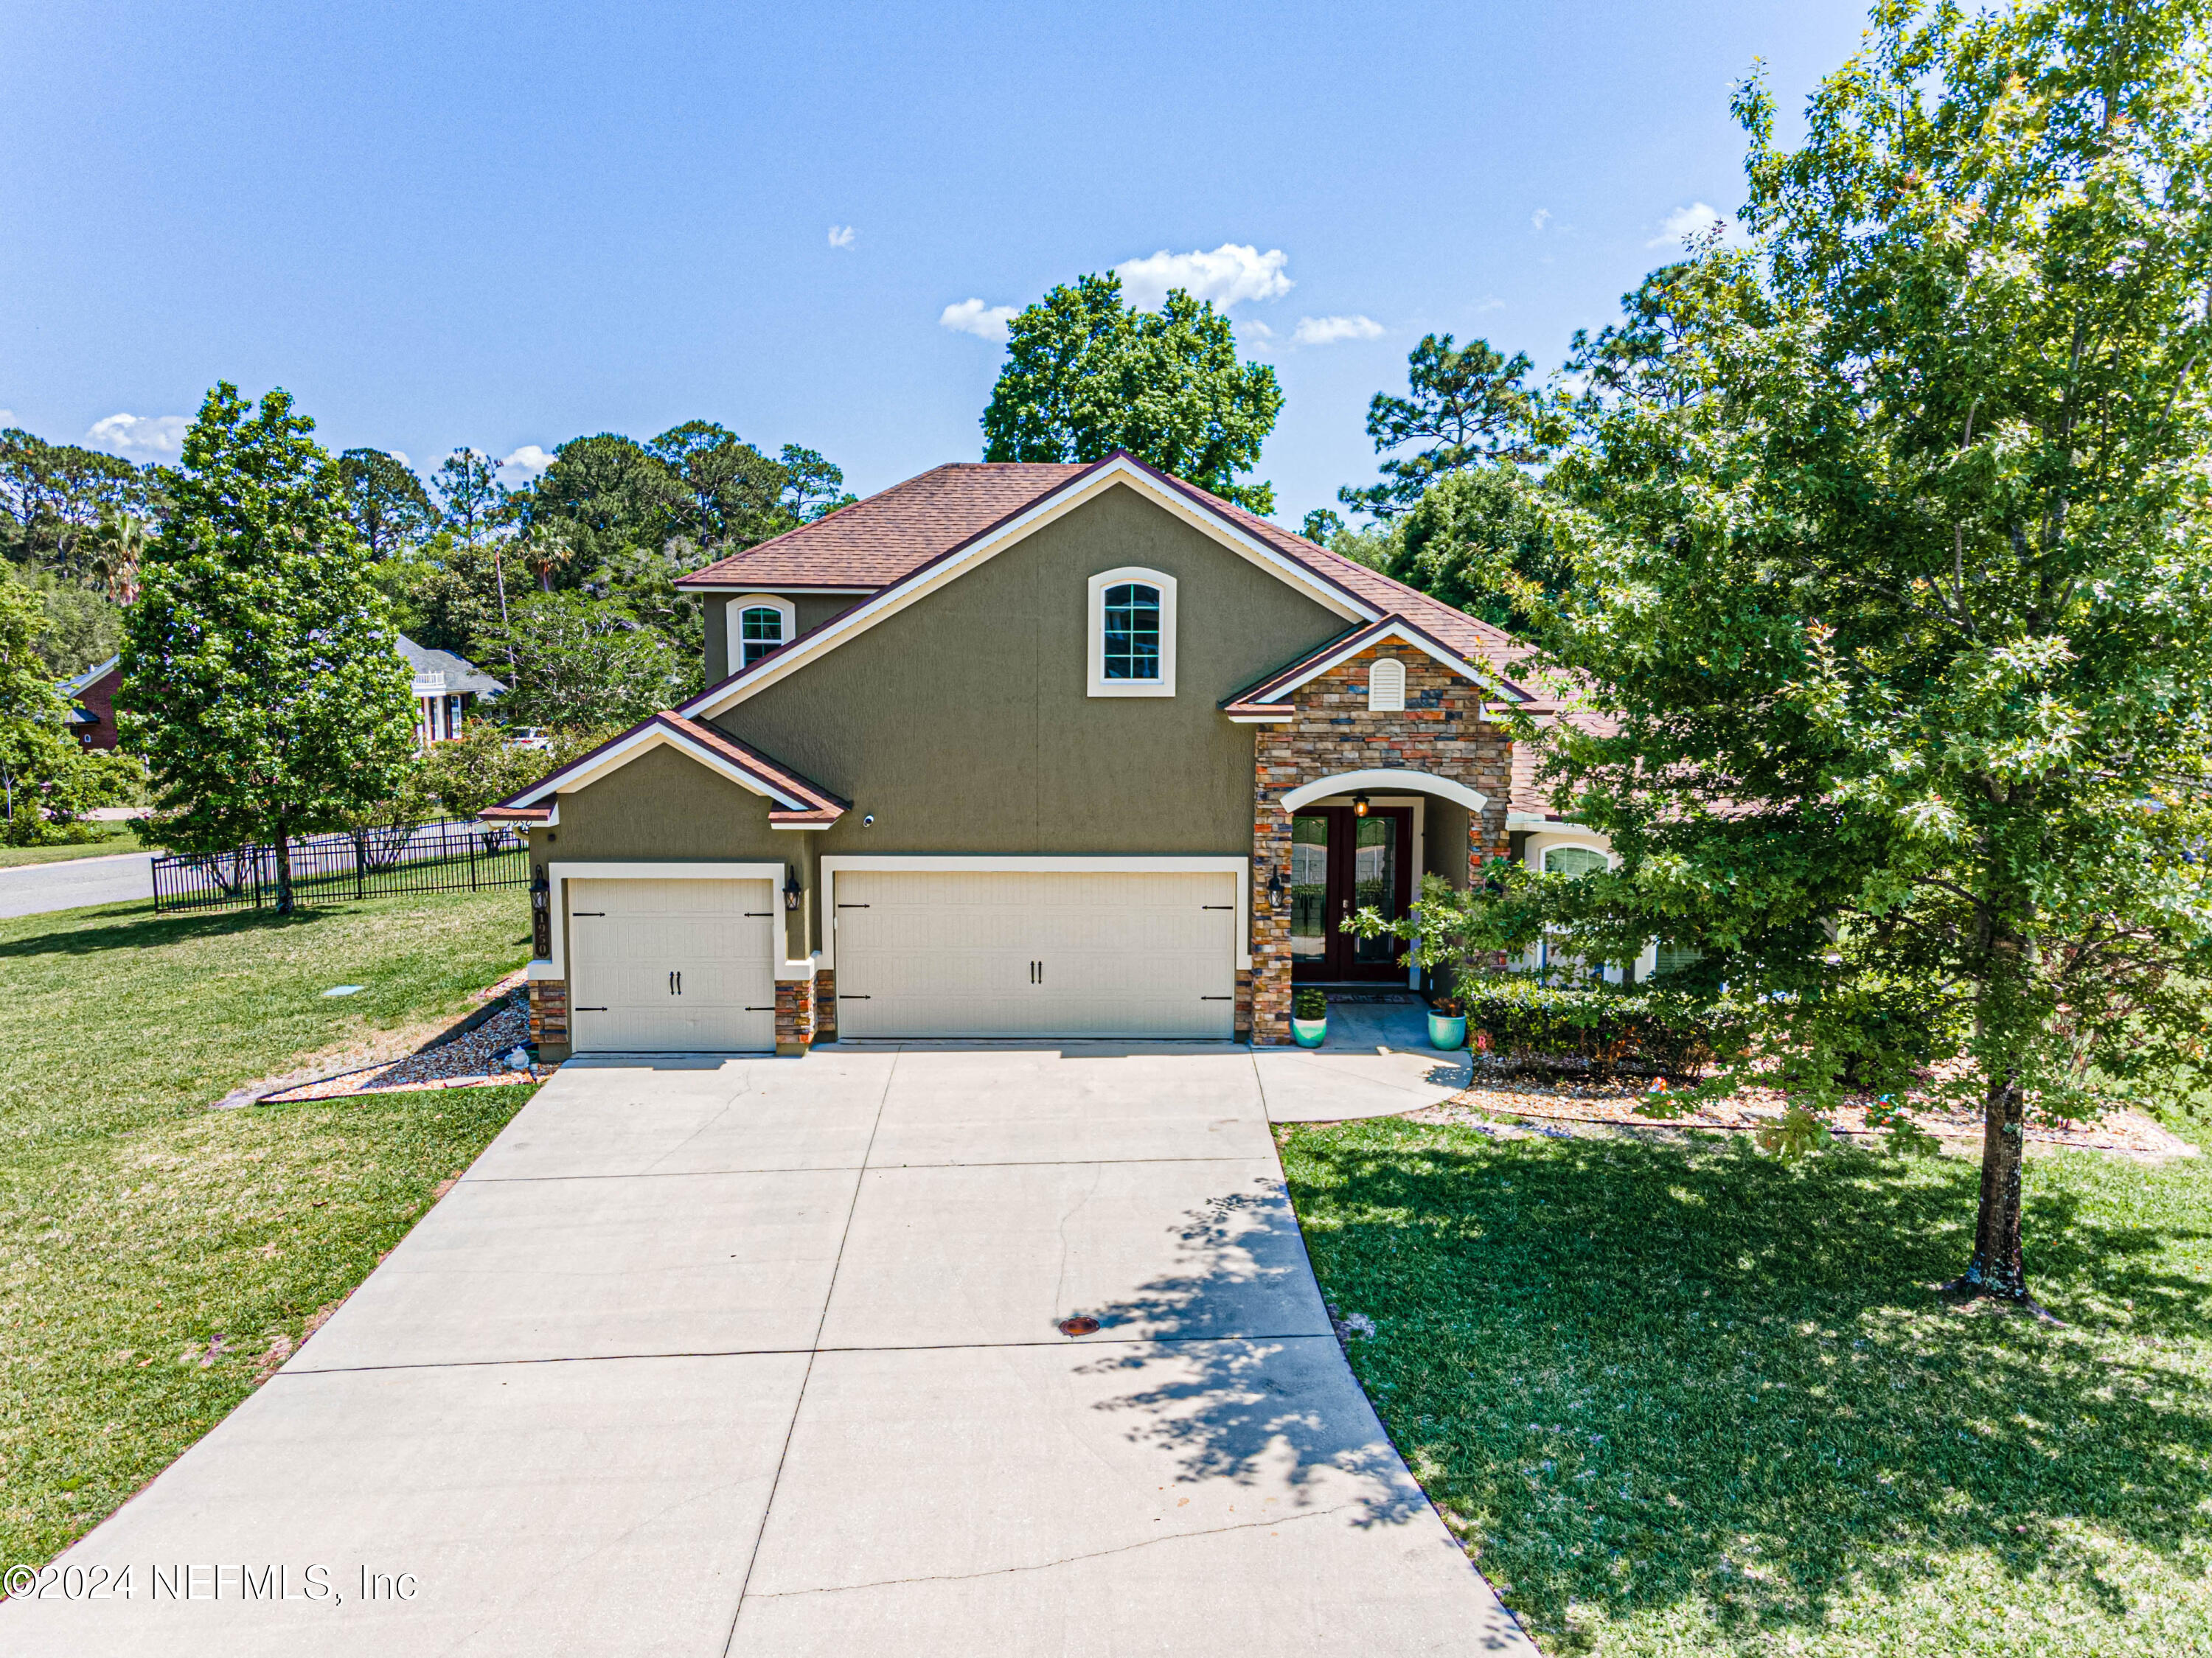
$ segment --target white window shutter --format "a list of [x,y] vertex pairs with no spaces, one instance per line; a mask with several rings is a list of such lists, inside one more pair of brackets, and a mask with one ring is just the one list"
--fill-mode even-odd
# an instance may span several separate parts
[[1405,671],[1402,664],[1395,659],[1382,658],[1376,660],[1370,666],[1368,677],[1369,708],[1376,712],[1401,712],[1405,708]]

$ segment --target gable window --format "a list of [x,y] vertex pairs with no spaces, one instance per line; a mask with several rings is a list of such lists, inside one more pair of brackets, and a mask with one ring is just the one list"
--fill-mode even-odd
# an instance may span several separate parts
[[1369,709],[1376,712],[1402,712],[1405,707],[1405,668],[1396,659],[1381,658],[1370,665],[1368,675]]
[[789,600],[771,595],[753,594],[732,598],[727,605],[728,670],[732,674],[748,669],[770,653],[790,642],[795,634],[795,607]]
[[1176,604],[1175,579],[1159,572],[1127,566],[1094,575],[1089,580],[1089,692],[1093,696],[1172,696],[1175,691]]

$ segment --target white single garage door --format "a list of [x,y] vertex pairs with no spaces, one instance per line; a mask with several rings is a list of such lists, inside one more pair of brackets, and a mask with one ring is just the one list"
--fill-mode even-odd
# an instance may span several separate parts
[[1236,877],[1231,873],[1191,873],[842,871],[835,880],[838,1032],[849,1038],[1078,1036],[1228,1038],[1232,1035],[1236,970]]
[[579,879],[568,882],[572,1048],[577,1052],[684,1052],[769,1051],[775,1048],[774,929],[780,920],[773,884],[766,880],[647,879]]

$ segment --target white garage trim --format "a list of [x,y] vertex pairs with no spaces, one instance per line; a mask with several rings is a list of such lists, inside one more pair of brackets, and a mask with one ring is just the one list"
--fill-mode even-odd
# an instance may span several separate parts
[[[556,970],[545,975],[567,980],[568,965],[565,951],[566,882],[572,879],[639,879],[767,880],[781,902],[781,889],[787,869],[781,863],[673,863],[573,861],[550,863],[548,872],[551,950],[550,958]],[[811,963],[804,975],[787,975],[779,969],[776,977],[811,975]]]
[[1357,770],[1322,778],[1285,793],[1279,802],[1286,814],[1331,795],[1376,790],[1409,791],[1440,796],[1479,813],[1486,808],[1487,797],[1449,778],[1401,768]]
[[818,860],[824,914],[829,921],[823,931],[823,966],[836,968],[836,879],[838,871],[1080,873],[1231,873],[1237,878],[1237,969],[1249,970],[1249,858],[1243,855],[1104,855],[826,854]]

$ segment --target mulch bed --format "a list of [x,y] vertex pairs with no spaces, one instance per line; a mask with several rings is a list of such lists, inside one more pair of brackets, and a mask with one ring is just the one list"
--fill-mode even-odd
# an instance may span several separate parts
[[[1779,1090],[1748,1086],[1680,1116],[1658,1117],[1644,1108],[1657,1084],[1577,1080],[1549,1081],[1504,1073],[1503,1067],[1486,1057],[1471,1087],[1418,1116],[1451,1116],[1468,1109],[1550,1122],[1577,1122],[1630,1127],[1751,1131],[1778,1121],[1786,1110],[1787,1098]],[[2120,1108],[2091,1122],[2030,1119],[2026,1140],[2053,1146],[2151,1156],[2197,1156],[2198,1151],[2139,1110]],[[1908,1113],[1921,1130],[1941,1139],[1981,1141],[1984,1130],[1978,1113],[1942,1111],[1924,1105]],[[1826,1120],[1832,1133],[1863,1136],[1885,1132],[1867,1127],[1864,1103],[1842,1106]]]

